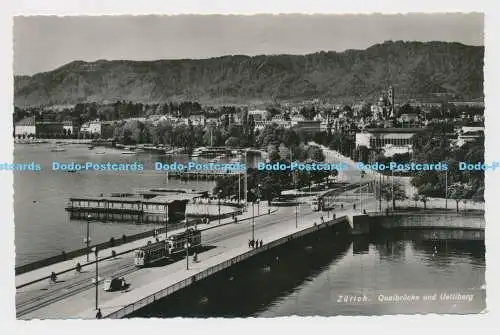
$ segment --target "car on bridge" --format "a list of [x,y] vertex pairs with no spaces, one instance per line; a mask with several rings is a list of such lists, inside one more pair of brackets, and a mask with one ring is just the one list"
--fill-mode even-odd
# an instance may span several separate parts
[[108,292],[115,291],[119,291],[127,289],[130,285],[128,282],[127,284],[125,280],[122,276],[121,278],[109,278],[104,281],[103,287],[104,291]]

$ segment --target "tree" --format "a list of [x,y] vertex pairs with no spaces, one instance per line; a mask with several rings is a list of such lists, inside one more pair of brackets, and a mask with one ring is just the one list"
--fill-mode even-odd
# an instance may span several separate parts
[[392,206],[394,211],[396,208],[396,200],[403,200],[407,199],[405,189],[403,185],[397,182],[394,182],[393,186],[392,183],[388,183],[383,185],[381,191],[382,196],[386,201],[390,201],[392,198]]
[[238,147],[240,142],[240,140],[236,137],[229,137],[225,142],[225,146],[230,147]]
[[426,205],[428,201],[428,200],[427,196],[423,195],[420,196],[420,201],[423,202],[424,205],[424,209],[426,209]]
[[317,162],[321,162],[325,160],[325,157],[323,152],[321,148],[317,146],[309,146],[307,150],[307,154],[308,158],[312,160]]
[[451,184],[448,191],[449,192],[449,196],[450,198],[455,200],[456,202],[456,211],[459,212],[459,202],[461,201],[465,201],[465,199],[470,199],[473,194],[472,187],[469,185],[464,183],[458,182]]

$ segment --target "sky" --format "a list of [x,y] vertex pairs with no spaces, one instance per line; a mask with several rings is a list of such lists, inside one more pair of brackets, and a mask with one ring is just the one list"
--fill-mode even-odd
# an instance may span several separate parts
[[457,14],[359,15],[263,15],[241,16],[204,15],[153,16],[37,16],[15,17],[13,30],[14,44],[14,74],[19,75],[30,75],[40,72],[49,71],[75,60],[94,61],[101,59],[152,60],[160,59],[207,58],[235,54],[253,55],[264,54],[305,54],[321,51],[343,51],[347,49],[363,49],[388,40],[425,41],[441,41],[458,42],[469,45],[484,45],[484,15],[479,13]]

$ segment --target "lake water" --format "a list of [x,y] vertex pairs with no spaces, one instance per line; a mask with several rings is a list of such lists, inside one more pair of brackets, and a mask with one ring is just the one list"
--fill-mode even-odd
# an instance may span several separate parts
[[[173,158],[149,153],[139,153],[135,155],[122,155],[121,151],[98,147],[90,151],[86,145],[75,145],[65,146],[66,152],[51,152],[49,143],[39,145],[15,145],[14,158],[15,163],[35,162],[43,166],[42,171],[37,172],[27,171],[14,173],[14,201],[16,265],[21,265],[41,259],[60,254],[62,250],[68,251],[84,247],[83,240],[86,234],[86,221],[70,220],[68,214],[64,209],[70,196],[98,196],[102,193],[120,192],[127,193],[139,188],[152,187],[162,187],[206,190],[211,191],[216,184],[210,181],[186,182],[171,179],[167,182],[165,173],[153,171],[155,161],[171,162]],[[87,172],[71,173],[59,171],[52,171],[51,165],[53,161],[64,162],[101,162],[126,163],[141,162],[144,166],[145,171],[123,172]],[[111,222],[91,222],[90,235],[93,244],[108,241],[110,237],[120,237],[124,234],[128,235],[156,228],[154,225],[141,225]],[[187,155],[174,158],[181,163],[189,160]],[[253,158],[249,154],[249,163],[253,164]],[[95,154],[100,151],[106,151],[105,155]]]

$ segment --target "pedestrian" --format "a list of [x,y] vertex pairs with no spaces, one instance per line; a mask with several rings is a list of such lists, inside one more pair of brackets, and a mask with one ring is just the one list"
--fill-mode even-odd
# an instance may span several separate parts
[[102,317],[101,309],[99,308],[96,314],[96,318],[98,319],[101,319]]
[[260,247],[264,246],[263,245],[263,241],[261,238],[260,243]]
[[249,240],[248,243],[248,247],[251,248],[251,240]]
[[343,203],[341,203],[341,209],[343,209]]

